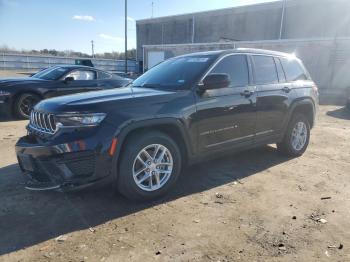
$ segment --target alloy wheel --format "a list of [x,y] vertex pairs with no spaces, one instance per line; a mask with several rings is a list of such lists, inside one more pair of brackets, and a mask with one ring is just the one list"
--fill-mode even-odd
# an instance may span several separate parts
[[291,144],[294,150],[298,151],[302,150],[305,145],[307,141],[308,131],[306,124],[303,122],[297,122],[293,129],[291,137]]
[[163,145],[159,144],[152,144],[142,149],[137,155],[134,161],[133,166],[133,177],[136,184],[139,188],[145,191],[154,191],[159,189],[163,187],[168,181],[172,174],[173,166],[173,158],[170,150]]

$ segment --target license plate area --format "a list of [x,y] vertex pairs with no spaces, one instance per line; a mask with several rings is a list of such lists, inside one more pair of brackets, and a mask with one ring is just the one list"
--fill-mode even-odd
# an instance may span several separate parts
[[19,156],[18,154],[19,161],[21,166],[23,170],[31,172],[35,171],[34,170],[34,163],[32,157],[29,155],[24,154],[20,154]]

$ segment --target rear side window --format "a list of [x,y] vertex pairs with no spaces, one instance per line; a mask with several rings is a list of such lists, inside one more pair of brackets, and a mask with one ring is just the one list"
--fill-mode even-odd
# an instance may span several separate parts
[[230,76],[230,80],[231,82],[230,87],[238,87],[247,86],[249,82],[249,77],[247,60],[246,55],[232,55],[225,58],[219,62],[211,72],[212,73],[224,73],[229,75]]
[[286,75],[287,81],[292,81],[305,80],[309,79],[308,75],[304,69],[297,60],[293,59],[281,58],[281,62],[285,73]]
[[269,56],[255,56],[257,55],[253,56],[253,57],[255,72],[255,83],[259,85],[266,84],[271,84],[278,83],[278,77],[274,60],[274,58]]
[[112,78],[112,75],[108,73],[100,71],[98,73],[98,78],[101,79],[108,79]]
[[275,62],[278,74],[279,82],[283,83],[287,82],[286,81],[285,73],[284,73],[280,59],[275,57]]

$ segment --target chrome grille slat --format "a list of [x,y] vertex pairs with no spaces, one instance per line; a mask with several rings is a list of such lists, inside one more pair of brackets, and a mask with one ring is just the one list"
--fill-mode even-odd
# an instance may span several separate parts
[[42,122],[42,127],[45,131],[49,131],[47,129],[46,123],[46,119],[45,121],[46,117],[47,114],[43,114],[42,112],[41,116]]
[[44,130],[43,123],[42,113],[39,113],[39,120],[41,129]]
[[40,112],[37,112],[37,116],[38,126],[39,129],[43,129],[41,127]]
[[56,130],[56,128],[54,122],[54,117],[51,113],[49,116],[49,121],[50,129],[54,131]]
[[35,117],[34,115],[36,126],[39,127],[38,116],[38,112],[35,112]]
[[44,126],[46,131],[49,131],[48,124],[47,126],[48,115],[46,114],[44,114]]
[[29,127],[37,132],[40,132],[48,134],[54,134],[56,130],[56,127],[54,117],[52,114],[37,111],[33,110],[31,113]]
[[31,114],[31,118],[30,122],[31,124],[35,124],[34,111],[32,110]]

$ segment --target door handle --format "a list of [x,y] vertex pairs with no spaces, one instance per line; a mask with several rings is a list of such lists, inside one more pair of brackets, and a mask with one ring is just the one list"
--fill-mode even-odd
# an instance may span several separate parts
[[251,97],[249,96],[253,95],[254,92],[249,90],[243,90],[245,91],[241,92],[241,96],[247,97]]
[[285,86],[285,88],[284,86],[282,90],[287,93],[289,93],[291,90],[291,88],[287,86]]

